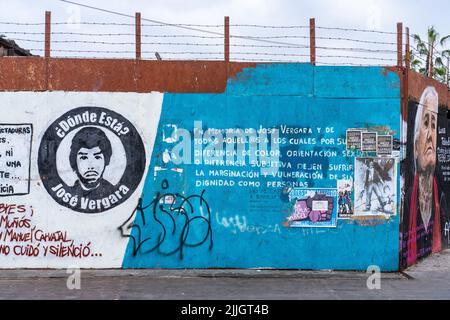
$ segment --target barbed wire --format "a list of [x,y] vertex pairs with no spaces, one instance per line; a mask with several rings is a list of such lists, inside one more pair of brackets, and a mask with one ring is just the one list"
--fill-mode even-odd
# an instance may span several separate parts
[[310,57],[310,55],[308,54],[296,54],[278,53],[274,53],[256,52],[232,52],[232,55],[246,55],[265,56],[277,56],[296,57]]
[[360,43],[371,44],[393,45],[397,45],[397,43],[395,42],[387,42],[379,41],[363,40],[351,38],[333,37],[321,37],[316,36],[316,39],[334,40],[343,41],[348,41]]
[[[195,24],[177,23],[173,23],[157,22],[159,23],[145,24],[141,24],[142,27],[176,27],[180,26],[195,27],[220,28],[224,28],[226,26],[223,24]],[[304,25],[270,25],[248,24],[230,24],[229,27],[247,27],[258,28],[281,29],[308,29],[311,27]],[[135,26],[134,23],[105,22],[94,22],[86,21],[70,22],[52,22],[51,25],[92,25],[113,26],[111,25],[120,26]],[[28,23],[8,21],[0,21],[0,24],[7,25],[27,26],[36,25],[45,25],[45,22]],[[134,17],[131,15],[125,15],[128,17]]]
[[396,50],[392,50],[372,49],[359,48],[331,47],[326,47],[316,46],[316,49],[326,50],[345,51],[360,52],[379,53],[397,53],[397,51]]
[[[68,35],[91,36],[135,36],[135,33],[92,33],[70,32],[51,32],[52,35]],[[230,35],[230,38],[244,38],[249,37],[256,40],[257,39],[309,39],[309,36],[288,35],[278,36],[261,36],[239,35]],[[351,38],[331,37],[323,37],[317,36],[316,39],[325,40],[349,41],[354,42],[371,44],[396,45],[396,43],[392,42],[373,41],[367,40],[363,40]],[[179,37],[192,38],[219,39],[223,39],[223,36],[210,36],[188,35],[173,34],[169,35],[151,35],[141,34],[141,37],[156,38],[175,38]],[[31,32],[9,31],[3,31],[2,33],[12,34],[29,35],[45,35],[45,32]]]
[[0,25],[10,25],[21,26],[19,25],[26,26],[32,26],[41,25],[45,25],[45,23],[44,22],[32,23],[28,23],[12,22],[0,21]]
[[[61,52],[84,53],[109,53],[107,54],[115,53],[113,54],[122,53],[135,53],[135,51],[133,50],[89,50],[69,49],[52,49],[52,51],[57,52]],[[175,55],[182,54],[189,54],[210,55],[223,55],[223,52],[197,52],[185,51],[181,52],[165,51],[161,51],[156,50],[152,51],[141,51],[141,53],[148,53],[171,54]],[[44,49],[38,48],[29,49],[29,50],[34,51],[45,51]]]
[[[135,45],[135,42],[118,42],[98,41],[76,40],[54,40],[51,42],[56,44],[63,43],[94,44],[109,45]],[[165,45],[182,46],[180,45],[187,46],[223,46],[223,43],[196,43],[188,42],[184,43],[174,42],[141,42],[141,45]],[[32,42],[45,43],[45,40],[23,39],[17,37],[16,41]]]
[[381,31],[377,30],[363,29],[352,28],[334,27],[328,27],[316,26],[317,29],[331,30],[342,31],[357,32],[376,33],[380,34],[397,35],[397,32]]
[[[54,40],[51,42],[56,44],[63,43],[75,43],[90,44],[113,45],[135,45],[135,42],[115,42],[103,41],[81,40]],[[223,43],[203,43],[181,42],[141,42],[141,45],[162,45],[185,46],[223,46]],[[305,45],[285,46],[287,45],[258,45],[236,44],[231,44],[230,47],[240,47],[263,48],[271,48],[302,49],[309,49],[309,46]],[[27,39],[19,38],[15,38],[16,41],[32,42],[41,43],[45,43],[45,40]]]
[[[310,35],[298,34],[303,30],[309,30],[310,25],[277,25],[255,24],[229,24],[233,32],[228,36],[235,43],[229,43],[229,48],[249,48],[262,49],[248,51],[244,49],[237,52],[230,51],[230,60],[262,62],[301,62],[299,58],[308,58],[311,54],[303,54],[303,50],[310,49],[309,44],[296,43],[296,39],[308,40]],[[371,66],[382,61],[390,62],[397,60],[383,55],[396,55],[397,50],[380,46],[397,46],[397,41],[385,40],[375,36],[371,39],[365,35],[344,36],[344,32],[375,34],[386,36],[398,35],[398,32],[357,28],[349,28],[326,26],[319,26],[314,27],[318,30],[336,31],[337,36],[319,35],[315,36],[318,51],[325,50],[325,54],[316,54],[317,64],[333,64],[330,59],[341,59],[337,64],[342,65]],[[131,46],[137,43],[123,38],[116,42],[113,37],[135,37],[135,32],[111,32],[114,28],[106,29],[104,33],[100,27],[97,32],[86,32],[66,31],[57,26],[86,25],[112,27],[135,27],[135,23],[109,21],[99,22],[82,21],[78,22],[66,22],[59,21],[50,23],[57,30],[50,32],[52,36],[64,36],[60,39],[50,40],[57,48],[50,51],[56,53],[72,53],[79,55],[84,53],[115,54],[134,54],[136,50],[128,50],[124,48],[117,50],[102,47],[98,50],[88,45],[123,46]],[[225,28],[224,24],[198,24],[170,23],[151,19],[141,18],[143,30],[141,37],[148,40],[139,43],[143,46],[182,46],[199,47],[199,51],[204,47],[225,47],[225,43],[205,43],[199,40],[184,40],[180,38],[191,39],[224,39]],[[176,51],[142,50],[141,54],[155,54],[168,55],[163,60],[171,60],[170,56],[178,56],[189,55],[189,60],[196,60],[200,55],[202,60],[215,60],[212,56],[217,55],[223,58],[223,52],[192,51],[187,47],[185,51]],[[43,36],[46,32],[27,32],[17,28],[15,30],[2,32],[9,35],[24,35],[13,40],[34,43],[45,43],[44,39],[33,39],[27,36]],[[127,14],[66,0],[59,1],[123,17],[135,19],[134,15]],[[44,26],[46,22],[22,22],[0,21],[0,25],[13,27]],[[166,27],[173,27],[195,34],[169,34],[173,31]],[[111,37],[107,39],[72,39],[68,36],[97,37]],[[59,44],[82,44],[74,49],[57,46]],[[331,51],[361,53],[361,55],[343,54],[333,55]],[[263,30],[263,34],[250,35],[251,29]],[[373,62],[370,64],[359,64],[354,62],[359,60]],[[150,39],[180,39],[166,42]],[[433,46],[436,57],[443,54]],[[417,60],[427,62],[419,55],[414,55]],[[282,49],[288,52],[281,53],[274,49]],[[29,50],[44,52],[42,48]],[[271,29],[272,33],[279,32],[283,34],[270,34]],[[253,40],[255,44],[245,43]],[[343,41],[353,43],[344,45]],[[289,34],[289,30],[297,34]],[[337,41],[329,45],[329,41]],[[418,50],[411,45],[412,50]],[[295,49],[299,52],[289,52]],[[409,36],[414,39],[414,34]]]
[[[106,37],[119,36],[135,36],[135,33],[93,33],[71,32],[53,32],[52,30],[51,35],[64,35],[87,36],[99,36],[103,37],[108,36]],[[141,37],[152,38],[181,38],[179,37],[188,38],[194,38],[215,39],[223,39],[223,36],[210,36],[188,35],[175,34],[161,35],[153,35],[141,34]],[[0,31],[0,34],[4,33],[5,34],[33,35],[45,35],[45,32],[31,32],[9,31]]]
[[276,48],[295,49],[309,49],[309,46],[305,45],[297,45],[293,46],[283,45],[255,45],[237,44],[230,44],[230,47],[241,47],[260,48]]
[[385,61],[397,61],[397,59],[389,58],[370,57],[348,56],[347,54],[346,56],[342,55],[317,55],[318,58],[339,58],[354,59],[371,60],[378,61],[376,60]]
[[[360,64],[348,62],[343,62],[338,64],[341,65],[346,66],[346,65],[350,66],[369,67],[384,67],[387,65],[383,64]],[[328,62],[316,61],[316,65],[336,65],[336,63],[330,62]]]
[[[329,36],[331,37],[316,36],[315,39],[324,40],[328,40],[347,41],[361,43],[372,44],[393,45],[397,45],[397,43],[391,42],[376,41],[366,40],[362,40],[353,38],[333,37]],[[292,38],[293,40],[294,38],[301,39],[310,39],[310,36],[288,35],[284,35],[282,36],[248,36],[257,39],[281,39],[283,38],[288,39]],[[232,35],[230,35],[230,38],[236,37],[238,36]]]
[[[264,51],[272,51],[264,49],[282,49],[287,50],[292,49],[299,50],[299,53],[259,52],[242,51],[238,52],[230,52],[231,56],[243,56],[240,60],[245,59],[249,61],[278,61],[293,62],[298,60],[268,59],[264,57],[285,57],[289,58],[304,57],[310,57],[310,54],[302,54],[300,50],[310,49],[309,45],[289,41],[295,39],[310,39],[309,35],[290,34],[276,35],[267,34],[261,35],[238,34],[234,33],[229,36],[233,40],[240,40],[260,42],[266,44],[229,43],[230,48],[260,48]],[[141,27],[147,28],[162,27],[177,27],[197,34],[149,34],[142,32],[141,37],[146,39],[159,38],[214,39],[224,39],[224,30],[214,30],[214,28],[224,28],[224,24],[196,24],[170,23],[149,19],[141,18]],[[380,55],[398,53],[395,50],[373,47],[369,48],[348,46],[322,45],[316,46],[317,50],[352,52]],[[75,44],[121,46],[130,46],[135,45],[136,41],[112,41],[101,39],[75,39],[50,40],[52,44]],[[229,27],[235,29],[253,28],[266,30],[271,29],[279,31],[292,30],[309,30],[310,25],[276,25],[254,24],[230,24]],[[131,32],[97,32],[53,31],[52,36],[116,37],[123,36],[136,36]],[[319,36],[315,40],[340,41],[345,41],[362,44],[395,46],[397,42],[365,39],[360,39],[356,37],[330,36]],[[142,41],[140,45],[165,46],[220,47],[225,45],[222,43],[200,43],[196,41],[187,42],[179,41]],[[58,47],[50,51],[57,53],[72,53],[133,54],[135,50],[99,50],[87,48],[74,49]],[[106,22],[95,22],[82,21],[78,22],[52,22],[51,26],[76,25],[113,26],[127,26],[134,27],[136,23]],[[351,28],[316,26],[317,29],[353,32],[362,32],[389,35],[397,34],[396,32]],[[320,55],[316,56],[321,59],[330,58],[355,59],[381,61],[394,61],[397,59],[390,59],[382,57],[376,57],[349,55]],[[210,52],[190,51],[186,50],[181,52],[173,51],[158,51],[159,54],[168,55],[222,55],[224,52]],[[136,16],[64,0],[57,0],[64,2],[103,12],[134,19]],[[23,26],[44,26],[44,22],[33,23],[0,21],[0,25]],[[15,30],[3,33],[18,35],[45,35],[45,32],[28,32]],[[31,39],[27,37],[22,37],[14,40],[35,43],[45,43],[43,39]],[[146,54],[150,53],[154,54],[156,51],[144,51],[140,52]],[[30,49],[40,52],[44,49]],[[252,55],[259,59],[248,58]],[[277,41],[285,38],[286,41]],[[206,30],[198,28],[211,29]]]
[[273,25],[267,25],[247,24],[230,24],[230,27],[249,27],[260,28],[279,29],[309,29],[310,27],[311,26],[301,25],[277,25],[279,26]]
[[238,62],[242,61],[247,62],[263,62],[261,63],[268,62],[274,62],[281,63],[279,62],[288,63],[297,63],[301,62],[308,63],[309,61],[290,60],[270,59],[265,58],[261,59],[251,58],[240,58],[231,60]]
[[[172,23],[155,22],[151,24],[141,24],[142,27],[193,27],[224,28],[224,24],[194,24]],[[230,24],[229,27],[247,27],[277,29],[309,29],[311,26],[301,25],[268,25],[246,24]],[[81,21],[79,22],[52,22],[51,25],[87,25],[110,26],[135,26],[135,23],[103,22],[93,22]],[[316,26],[316,29],[359,32],[376,33],[383,34],[396,35],[397,32],[382,31],[378,30],[362,29],[353,28],[331,27]],[[45,25],[45,22],[28,23],[7,21],[0,21],[0,25],[32,26]],[[129,17],[135,18],[131,15],[125,15]],[[150,19],[142,19],[146,21]],[[205,31],[203,30],[195,30],[198,31]]]
[[[243,55],[266,56],[272,56],[295,57],[310,57],[309,54],[276,53],[255,52],[233,52],[232,55]],[[396,59],[373,57],[360,56],[340,55],[317,55],[318,58],[335,58],[358,59],[364,60],[383,61],[396,61]],[[59,52],[88,53],[109,53],[107,54],[116,53],[136,53],[132,50],[83,50],[61,49],[55,49],[52,51]],[[224,52],[205,52],[183,51],[179,52],[171,51],[156,51],[142,51],[142,53],[154,53],[174,55],[187,55],[185,54],[194,55],[222,55]],[[37,48],[29,50],[40,51],[45,51],[42,49]]]
[[[56,44],[65,43],[98,44],[105,45],[135,45],[135,42],[116,42],[100,41],[78,40],[54,40],[51,42]],[[223,43],[202,43],[180,42],[142,42],[141,45],[161,45],[184,46],[223,46]],[[397,53],[393,50],[378,50],[374,49],[354,48],[332,47],[322,47],[318,46],[317,49],[339,51],[363,52],[370,53]],[[297,45],[293,46],[283,45],[258,45],[236,44],[231,44],[230,47],[238,47],[261,48],[274,48],[297,49],[309,49],[309,46],[305,45]],[[18,38],[17,37],[16,41],[32,42],[39,43],[45,43],[45,40],[26,39]]]

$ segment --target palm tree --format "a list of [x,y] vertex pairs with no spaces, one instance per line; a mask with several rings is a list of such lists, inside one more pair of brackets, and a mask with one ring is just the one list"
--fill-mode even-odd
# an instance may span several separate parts
[[[439,51],[437,48],[438,44],[442,49],[450,38],[450,34],[441,38],[439,34],[432,25],[427,31],[427,37],[426,41],[422,40],[419,35],[415,34],[412,36],[416,45],[416,50],[412,50],[411,65],[414,69],[430,77],[435,77],[441,80],[445,78],[448,73],[448,68],[443,60],[442,60],[443,53],[448,51],[447,49],[441,53],[442,56],[439,56]],[[421,65],[423,63],[417,59],[424,61],[426,65]]]
[[[410,53],[410,68],[419,73],[425,74],[425,69],[422,64],[423,61],[416,52],[417,51],[412,50]],[[405,58],[406,60],[406,57]]]
[[444,81],[450,88],[450,50],[444,50],[442,53],[443,59],[444,57],[446,61],[445,70],[445,74]]

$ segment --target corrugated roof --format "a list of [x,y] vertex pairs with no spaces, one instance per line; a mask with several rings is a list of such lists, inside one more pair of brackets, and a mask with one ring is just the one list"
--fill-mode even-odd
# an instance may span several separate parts
[[4,36],[0,35],[0,46],[11,50],[14,50],[15,55],[24,56],[32,56],[31,52],[28,50],[22,48],[15,43],[16,42],[10,39],[6,39]]

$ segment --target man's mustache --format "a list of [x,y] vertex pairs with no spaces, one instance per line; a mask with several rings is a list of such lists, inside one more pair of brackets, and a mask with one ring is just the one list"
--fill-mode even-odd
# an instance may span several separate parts
[[94,175],[97,176],[100,174],[95,170],[90,170],[86,171],[83,175],[84,176],[90,176]]

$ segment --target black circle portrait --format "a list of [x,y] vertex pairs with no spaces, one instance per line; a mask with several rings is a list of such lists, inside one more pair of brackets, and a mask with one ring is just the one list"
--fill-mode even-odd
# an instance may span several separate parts
[[146,161],[145,150],[141,137],[131,122],[116,112],[100,107],[79,107],[64,114],[54,121],[47,129],[41,141],[38,154],[38,167],[40,176],[46,190],[57,203],[78,212],[89,213],[99,213],[114,208],[128,199],[133,193],[139,184],[144,174]]

